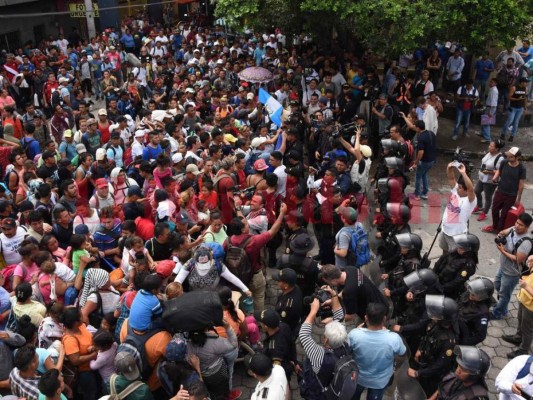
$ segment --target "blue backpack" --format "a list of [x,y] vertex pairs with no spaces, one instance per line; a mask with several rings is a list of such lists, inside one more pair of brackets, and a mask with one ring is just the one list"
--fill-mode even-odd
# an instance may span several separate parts
[[350,230],[351,234],[350,246],[349,246],[347,258],[348,258],[348,265],[354,265],[359,268],[369,263],[371,258],[369,243],[368,239],[368,235],[362,224],[358,222],[354,228],[345,228]]

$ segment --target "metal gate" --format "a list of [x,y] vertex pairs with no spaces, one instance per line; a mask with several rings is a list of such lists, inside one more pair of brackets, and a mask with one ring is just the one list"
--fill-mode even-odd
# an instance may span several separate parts
[[5,49],[6,51],[14,53],[17,48],[21,47],[20,38],[20,31],[14,31],[6,33],[0,34],[0,49]]

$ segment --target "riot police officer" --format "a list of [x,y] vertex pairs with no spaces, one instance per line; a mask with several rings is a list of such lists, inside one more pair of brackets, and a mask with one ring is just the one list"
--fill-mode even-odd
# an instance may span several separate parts
[[403,308],[395,312],[397,316],[397,324],[392,327],[392,330],[401,334],[406,340],[408,346],[413,355],[418,348],[421,337],[430,320],[426,312],[425,298],[426,294],[431,294],[438,295],[442,294],[436,273],[429,269],[419,269],[404,277],[403,280],[407,288],[406,299]]
[[387,288],[384,289],[385,296],[390,297],[394,306],[393,316],[404,308],[405,300],[405,296],[408,292],[408,288],[404,282],[404,277],[419,269],[421,256],[420,252],[422,248],[422,240],[417,234],[409,233],[402,233],[395,235],[395,241],[400,248],[400,256],[397,264],[386,263],[382,271],[382,280],[386,281]]
[[400,257],[400,250],[398,244],[394,239],[395,235],[403,233],[410,233],[411,229],[408,223],[410,219],[411,215],[409,206],[403,203],[387,203],[386,207],[380,215],[375,217],[374,224],[377,229],[375,236],[377,240],[381,239],[381,243],[379,244],[376,252],[381,258],[380,267],[386,268],[385,264],[382,265],[381,262],[394,264],[398,262]]
[[297,274],[292,268],[285,268],[280,271],[274,271],[271,278],[277,283],[278,287],[282,292],[278,298],[276,303],[275,310],[280,316],[281,321],[287,324],[295,334],[300,325],[303,309],[303,297],[300,288],[296,285],[297,281]]
[[453,350],[456,344],[457,328],[455,323],[458,315],[458,306],[455,300],[441,295],[426,295],[425,301],[427,314],[431,320],[426,329],[426,333],[422,338],[418,349],[412,362],[412,368],[408,368],[408,375],[414,378],[420,378],[420,383],[428,397],[436,391],[438,384],[446,373],[451,369],[453,361]]
[[381,139],[381,155],[380,159],[377,164],[376,169],[374,176],[374,181],[379,181],[379,179],[385,178],[389,176],[388,166],[385,160],[389,157],[395,157],[402,158],[399,153],[400,147],[398,142],[391,139]]
[[304,215],[297,210],[292,210],[287,216],[286,221],[288,232],[284,254],[294,254],[290,247],[291,242],[299,235],[307,235],[309,238],[306,228],[303,227],[304,223]]
[[377,181],[377,194],[376,199],[380,209],[384,209],[387,203],[400,203],[404,201],[405,196],[404,191],[409,182],[408,178],[404,174],[404,164],[402,159],[395,157],[385,157],[385,163],[388,170],[388,175],[386,178],[382,178]]
[[446,375],[439,384],[438,389],[429,399],[432,400],[489,400],[488,388],[484,378],[490,367],[490,357],[482,350],[472,346],[455,346],[454,351],[458,365],[455,372],[451,372]]
[[467,291],[461,295],[459,302],[459,325],[461,336],[459,344],[473,346],[482,342],[486,337],[490,312],[490,308],[495,302],[492,296],[494,291],[494,285],[492,281],[485,277],[479,277],[465,283]]
[[440,283],[446,296],[457,300],[465,290],[465,284],[471,276],[475,273],[478,260],[478,252],[480,245],[479,239],[475,235],[467,233],[453,236],[457,248],[452,252],[440,257],[433,268],[437,275]]
[[303,296],[308,296],[312,295],[315,289],[315,286],[318,281],[318,263],[311,257],[306,255],[314,248],[314,242],[308,234],[301,232],[289,240],[288,253],[282,255],[278,260],[278,269],[291,268],[296,272],[297,278],[297,283],[302,292]]

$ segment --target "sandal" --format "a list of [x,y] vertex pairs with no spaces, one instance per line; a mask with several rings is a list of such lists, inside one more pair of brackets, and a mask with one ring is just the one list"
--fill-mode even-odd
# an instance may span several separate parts
[[482,229],[483,232],[490,233],[495,233],[496,230],[495,229],[492,225],[488,225],[490,226],[487,226],[483,228]]

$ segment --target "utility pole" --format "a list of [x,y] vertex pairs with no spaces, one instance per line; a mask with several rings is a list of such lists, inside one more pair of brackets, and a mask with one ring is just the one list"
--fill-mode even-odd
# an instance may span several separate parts
[[86,12],[86,18],[88,33],[89,38],[93,38],[96,34],[95,24],[94,19],[94,13],[92,1],[94,0],[84,0]]

